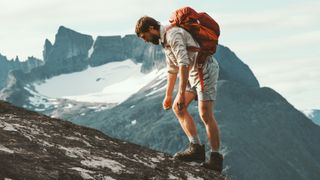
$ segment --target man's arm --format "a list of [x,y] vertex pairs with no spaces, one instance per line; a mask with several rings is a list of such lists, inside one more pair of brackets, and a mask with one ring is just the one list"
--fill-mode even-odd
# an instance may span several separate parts
[[167,82],[166,95],[163,102],[163,108],[166,110],[170,109],[172,106],[172,97],[175,84],[177,78],[177,74],[175,73],[168,73],[167,78]]
[[182,66],[179,66],[179,90],[178,92],[179,94],[184,96],[185,93],[188,80],[189,72],[188,66],[184,65],[180,65]]
[[184,95],[186,88],[188,80],[189,70],[188,66],[189,68],[190,61],[187,50],[186,49],[186,43],[184,37],[183,31],[179,29],[176,29],[168,33],[169,38],[167,38],[169,44],[171,48],[172,52],[177,60],[177,61],[179,68],[179,93]]
[[175,83],[177,78],[177,74],[175,73],[168,73],[167,78],[167,83],[166,96],[168,97],[172,97]]
[[169,38],[167,38],[168,44],[169,44],[174,55],[176,57],[179,68],[179,89],[177,98],[176,102],[180,111],[183,110],[185,101],[185,93],[188,80],[190,60],[188,54],[186,47],[186,41],[184,37],[185,34],[183,33],[182,29],[177,29],[173,30],[173,28],[170,32],[172,33],[167,32]]
[[172,59],[175,58],[173,53],[169,50],[165,50],[166,57],[167,73],[167,83],[166,96],[168,97],[172,97],[175,84],[177,77],[177,75],[179,71],[178,67],[177,67],[171,62],[175,61]]

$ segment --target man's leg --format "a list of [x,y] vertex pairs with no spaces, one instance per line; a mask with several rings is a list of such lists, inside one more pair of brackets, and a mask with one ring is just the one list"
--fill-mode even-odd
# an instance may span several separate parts
[[210,100],[204,101],[200,101],[199,99],[198,104],[199,114],[201,118],[201,119],[205,125],[208,138],[209,142],[211,146],[212,151],[214,151],[218,152],[220,147],[220,138],[218,125],[213,112],[214,105],[214,101]]
[[211,150],[210,157],[209,161],[206,162],[201,165],[204,167],[221,173],[223,168],[223,155],[219,153],[220,143],[220,138],[218,125],[213,112],[214,105],[214,101],[213,100],[201,101],[199,99],[199,113],[201,118],[205,125],[208,138],[209,142],[211,146]]
[[181,152],[175,153],[174,158],[179,160],[191,162],[189,161],[200,162],[206,161],[205,160],[205,150],[204,145],[200,145],[200,141],[197,132],[196,126],[194,122],[192,117],[187,110],[187,109],[189,105],[195,97],[196,95],[195,93],[188,91],[186,91],[185,96],[185,105],[182,110],[179,111],[176,100],[174,102],[173,109],[179,121],[181,126],[188,137],[190,142],[189,147],[185,150]]
[[195,97],[196,95],[193,93],[189,91],[186,91],[185,94],[185,105],[181,111],[178,110],[176,99],[175,100],[173,104],[173,110],[180,123],[180,124],[183,129],[185,133],[188,137],[197,136],[197,130],[194,122],[192,117],[187,110],[187,109],[189,105]]

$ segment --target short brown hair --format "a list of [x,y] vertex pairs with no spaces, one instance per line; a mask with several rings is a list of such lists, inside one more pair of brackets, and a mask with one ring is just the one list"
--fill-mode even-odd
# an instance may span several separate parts
[[160,28],[160,22],[159,22],[156,20],[148,16],[144,16],[140,18],[137,22],[135,29],[136,34],[139,38],[140,33],[146,32],[148,31],[150,26],[152,26],[157,30],[161,29]]

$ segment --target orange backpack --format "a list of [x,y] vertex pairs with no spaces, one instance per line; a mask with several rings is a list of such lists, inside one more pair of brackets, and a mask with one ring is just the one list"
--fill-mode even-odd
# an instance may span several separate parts
[[198,68],[198,73],[200,81],[201,86],[201,90],[204,90],[203,74],[202,70],[202,66],[204,62],[208,59],[208,56],[213,55],[216,51],[219,35],[220,37],[220,28],[217,22],[206,13],[202,12],[198,13],[193,9],[189,7],[185,7],[175,11],[169,20],[170,24],[166,29],[166,31],[173,27],[177,26],[183,28],[191,34],[193,38],[197,41],[201,48],[195,47],[187,47],[187,51],[194,51],[198,52],[197,58]]
[[217,22],[206,13],[204,12],[198,13],[193,9],[189,7],[185,7],[175,11],[171,17],[169,21],[170,25],[167,30],[172,27],[176,26],[181,27],[188,31],[192,36],[200,45],[200,49],[195,47],[187,47],[187,50],[194,51],[199,51],[197,60],[201,65],[207,58],[207,56],[212,55],[216,52],[216,48],[218,43],[218,39],[220,35],[220,28]]

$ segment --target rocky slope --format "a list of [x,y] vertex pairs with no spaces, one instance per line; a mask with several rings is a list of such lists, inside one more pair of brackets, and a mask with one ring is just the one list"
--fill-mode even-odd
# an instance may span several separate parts
[[20,108],[15,107],[5,102],[0,101],[0,179],[8,178],[17,180],[22,179],[59,179],[63,180],[74,179],[135,179],[139,180],[144,179],[199,179],[222,180],[227,178],[210,170],[204,169],[199,166],[194,164],[174,161],[170,155],[145,148],[141,146],[111,138],[96,130],[79,126],[66,121],[55,119],[30,111]]

